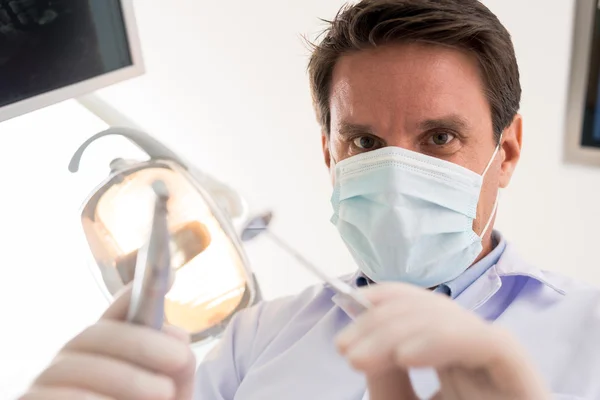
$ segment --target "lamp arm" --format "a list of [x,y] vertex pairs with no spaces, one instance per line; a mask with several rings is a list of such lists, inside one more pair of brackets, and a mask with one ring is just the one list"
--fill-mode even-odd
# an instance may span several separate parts
[[131,128],[123,127],[112,127],[90,137],[76,150],[69,163],[69,170],[73,173],[78,171],[83,154],[90,144],[103,137],[111,135],[118,135],[126,138],[143,151],[152,159],[156,159],[174,161],[190,173],[198,182],[214,199],[218,205],[224,209],[231,219],[240,219],[245,217],[247,212],[247,205],[241,196],[230,187],[208,175],[193,166],[167,147],[162,143],[143,131]]
[[160,142],[144,132],[135,129],[123,127],[111,127],[88,138],[77,150],[72,157],[69,163],[69,171],[73,173],[78,172],[82,155],[90,144],[100,138],[111,135],[115,135],[122,136],[128,139],[139,148],[145,152],[151,159],[159,159],[175,161],[186,169],[187,167],[178,155],[173,152]]

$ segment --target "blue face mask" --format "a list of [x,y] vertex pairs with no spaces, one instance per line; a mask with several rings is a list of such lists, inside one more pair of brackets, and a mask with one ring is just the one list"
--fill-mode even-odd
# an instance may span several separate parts
[[436,286],[454,279],[467,269],[482,251],[482,239],[495,213],[497,203],[480,237],[472,228],[476,213],[483,179],[499,149],[498,145],[482,176],[456,164],[397,147],[387,147],[348,158],[335,166],[335,184],[332,202],[334,213],[332,221],[363,273],[375,282],[392,281],[406,282],[427,288]]

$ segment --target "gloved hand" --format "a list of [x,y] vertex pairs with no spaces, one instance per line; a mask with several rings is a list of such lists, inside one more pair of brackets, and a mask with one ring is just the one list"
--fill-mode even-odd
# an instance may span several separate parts
[[410,368],[431,367],[437,369],[442,389],[434,399],[453,400],[485,399],[490,400],[548,400],[549,395],[542,380],[528,360],[523,349],[509,333],[480,319],[474,314],[462,308],[448,297],[406,284],[382,284],[364,290],[363,295],[374,305],[337,337],[337,347],[353,367],[365,373],[369,386],[371,400],[397,400],[416,399],[406,372]]
[[195,364],[195,357],[189,345],[189,335],[181,330],[166,326],[162,332],[124,322],[128,310],[131,291],[128,287],[108,309],[98,322],[71,340],[58,354],[52,363],[33,383],[27,392],[19,400],[106,400],[110,399],[129,400],[191,400],[193,395]]

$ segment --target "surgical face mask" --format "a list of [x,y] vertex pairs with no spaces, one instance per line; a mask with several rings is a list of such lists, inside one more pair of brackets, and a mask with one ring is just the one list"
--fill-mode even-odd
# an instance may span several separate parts
[[476,215],[483,179],[499,150],[499,144],[482,175],[450,162],[397,147],[388,147],[351,157],[335,165],[335,182],[332,202],[334,213],[331,221],[337,228],[343,240],[364,274],[375,282],[400,281],[428,288],[450,281],[465,271],[482,251],[482,239],[489,227],[496,210],[497,202],[480,236],[472,229]]

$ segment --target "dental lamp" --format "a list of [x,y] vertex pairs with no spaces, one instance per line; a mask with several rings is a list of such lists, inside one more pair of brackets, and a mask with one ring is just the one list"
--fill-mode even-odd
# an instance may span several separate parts
[[[150,156],[147,161],[115,159],[110,163],[111,173],[90,195],[81,208],[81,222],[95,265],[91,270],[109,300],[121,289],[133,280],[138,251],[144,246],[150,226],[154,196],[150,189],[152,182],[159,180],[165,183],[170,195],[168,200],[171,262],[174,279],[173,285],[165,298],[165,321],[188,331],[194,344],[219,336],[235,313],[257,303],[261,296],[255,277],[251,270],[233,221],[244,220],[247,213],[246,206],[241,197],[228,187],[200,171],[154,138],[140,130],[114,127],[96,134],[82,144],[70,160],[69,169],[73,173],[78,171],[81,158],[88,146],[98,139],[111,135],[118,135],[126,138]],[[259,232],[246,229],[243,235],[245,240]]]

